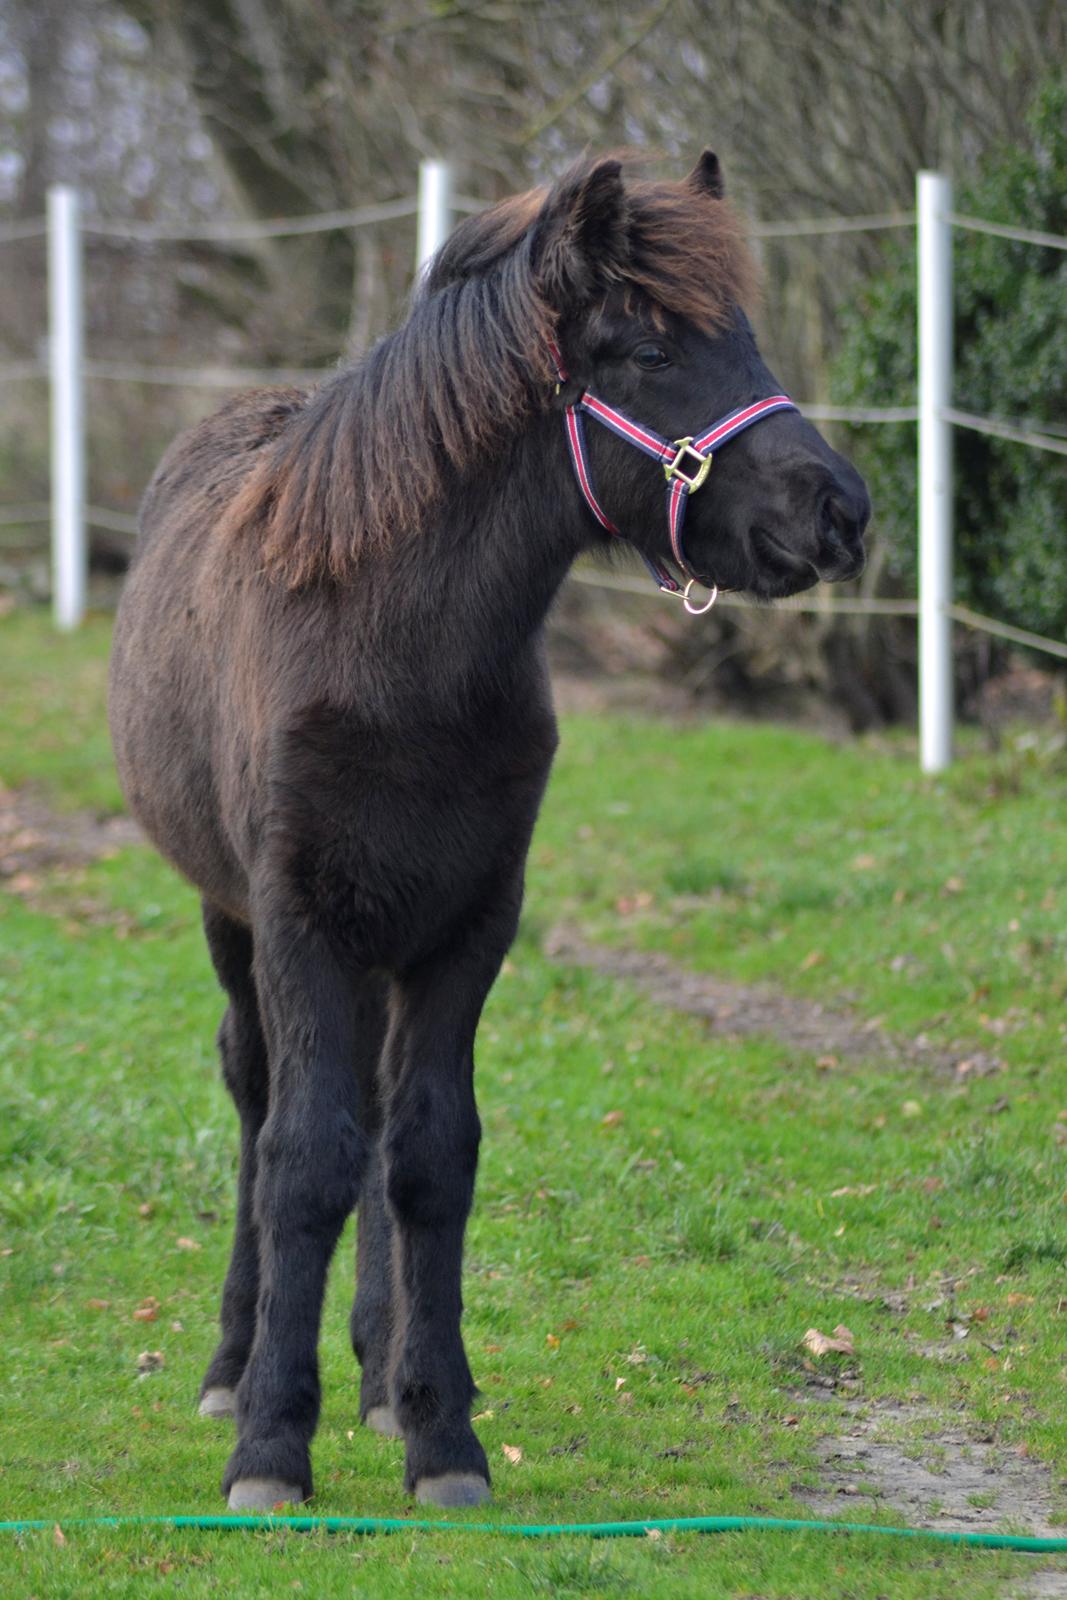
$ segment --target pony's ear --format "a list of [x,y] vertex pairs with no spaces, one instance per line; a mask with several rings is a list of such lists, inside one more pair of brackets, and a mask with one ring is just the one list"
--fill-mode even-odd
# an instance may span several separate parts
[[705,149],[694,168],[686,180],[687,186],[698,193],[706,194],[716,199],[722,199],[726,191],[720,163],[716,154],[709,149]]
[[621,277],[628,252],[628,210],[620,161],[608,158],[565,175],[550,191],[536,223],[534,244],[536,271],[542,292],[552,306],[561,311],[576,300],[588,298]]

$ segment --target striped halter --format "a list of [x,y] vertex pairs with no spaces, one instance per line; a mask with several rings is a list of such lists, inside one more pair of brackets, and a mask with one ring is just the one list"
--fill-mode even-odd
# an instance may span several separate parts
[[[599,524],[612,535],[624,537],[600,506],[593,487],[582,416],[585,412],[662,465],[667,483],[667,513],[670,544],[676,564],[686,580],[683,587],[663,563],[641,552],[642,559],[661,591],[681,598],[687,611],[696,616],[710,610],[718,595],[718,586],[711,583],[708,601],[697,607],[690,598],[694,584],[703,584],[686,561],[682,533],[689,496],[702,486],[711,467],[714,451],[763,418],[780,411],[799,409],[787,396],[778,393],[727,414],[699,436],[687,436],[671,441],[636,422],[585,389],[565,412],[566,432],[574,470],[583,497]],[[549,346],[560,384],[568,380],[560,352],[554,343]]]

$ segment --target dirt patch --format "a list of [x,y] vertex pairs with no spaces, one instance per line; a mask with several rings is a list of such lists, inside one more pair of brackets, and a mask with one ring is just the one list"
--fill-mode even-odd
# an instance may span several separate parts
[[[946,1420],[927,1406],[905,1402],[853,1400],[845,1402],[846,1417],[835,1419],[835,1429],[819,1441],[820,1479],[818,1489],[798,1488],[793,1492],[819,1517],[855,1516],[863,1502],[898,1516],[902,1525],[958,1531],[995,1532],[1008,1530],[1040,1537],[1063,1537],[1064,1529],[1050,1520],[1063,1500],[1049,1468],[1018,1448],[997,1441],[988,1426]],[[801,1403],[820,1404],[805,1393],[796,1396]]]
[[32,894],[38,886],[38,874],[58,867],[75,868],[108,856],[123,847],[143,841],[143,836],[134,821],[124,816],[102,818],[91,812],[58,813],[30,790],[12,790],[0,784],[0,880],[18,895]]
[[828,1058],[828,1065],[847,1060],[921,1066],[978,1077],[1001,1069],[998,1057],[982,1052],[954,1050],[936,1049],[923,1037],[903,1039],[845,1009],[793,996],[766,985],[739,982],[689,970],[659,953],[588,943],[575,928],[559,926],[545,939],[545,954],[554,962],[587,968],[628,981],[660,1005],[703,1018],[712,1033],[729,1038],[759,1035],[776,1037],[792,1049]]
[[1027,1576],[1024,1588],[1017,1592],[1023,1600],[1062,1600],[1067,1594],[1067,1569],[1041,1569],[1033,1572]]

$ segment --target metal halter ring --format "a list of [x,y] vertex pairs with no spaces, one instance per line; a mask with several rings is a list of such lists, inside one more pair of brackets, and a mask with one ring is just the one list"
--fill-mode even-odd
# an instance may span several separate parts
[[681,596],[685,610],[691,615],[698,616],[708,613],[715,604],[719,594],[718,585],[713,583],[709,590],[709,597],[703,605],[697,606],[691,603],[690,596],[691,591],[698,582],[697,578],[690,578]]

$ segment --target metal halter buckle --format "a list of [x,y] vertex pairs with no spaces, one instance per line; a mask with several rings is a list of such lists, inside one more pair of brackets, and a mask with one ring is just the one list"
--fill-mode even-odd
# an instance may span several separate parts
[[[673,441],[677,451],[672,461],[664,464],[664,474],[669,484],[675,476],[679,478],[688,486],[691,493],[699,489],[705,480],[712,464],[712,454],[704,455],[693,447],[693,435]],[[694,473],[690,475],[680,466],[685,456],[690,456],[698,464]]]

